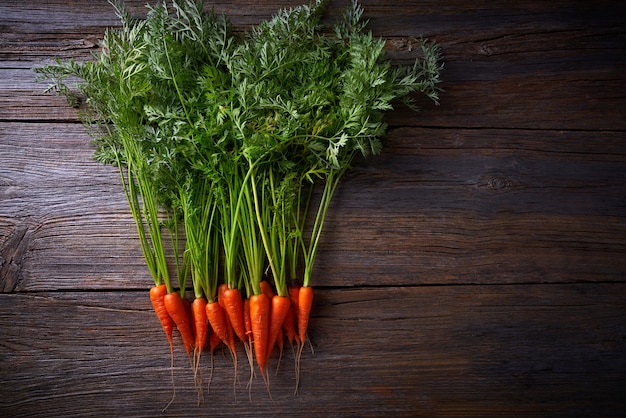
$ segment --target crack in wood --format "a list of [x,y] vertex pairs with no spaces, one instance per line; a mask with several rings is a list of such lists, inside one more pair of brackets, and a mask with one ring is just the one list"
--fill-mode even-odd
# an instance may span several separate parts
[[0,250],[0,292],[7,293],[14,292],[21,278],[21,264],[24,256],[27,251],[32,231],[28,225],[18,225],[13,232],[3,244]]

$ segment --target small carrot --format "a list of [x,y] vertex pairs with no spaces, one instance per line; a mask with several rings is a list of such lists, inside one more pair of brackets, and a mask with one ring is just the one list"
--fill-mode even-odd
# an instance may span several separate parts
[[298,391],[300,376],[300,360],[306,339],[309,320],[313,299],[313,287],[303,286],[299,289],[298,296],[298,307],[296,316],[298,324],[298,331],[299,345],[295,361],[296,380],[295,395],[297,395]]
[[298,337],[296,333],[295,325],[296,323],[296,319],[294,307],[292,302],[291,306],[289,307],[289,311],[283,323],[283,328],[286,336],[290,344],[293,346],[294,339],[297,343]]
[[221,340],[231,351],[235,355],[235,350],[234,341],[231,342],[228,329],[230,326],[227,321],[227,316],[221,306],[216,302],[208,302],[206,306],[206,312],[208,320],[212,328],[214,333],[218,335]]
[[195,298],[191,305],[193,332],[195,337],[194,348],[194,353],[199,357],[201,352],[205,347],[209,332],[208,320],[206,312],[206,306],[207,302],[205,298]]
[[226,287],[219,297],[223,302],[223,307],[229,318],[232,327],[235,333],[242,342],[246,342],[243,308],[243,301],[239,289]]
[[304,345],[306,337],[309,321],[310,314],[312,306],[313,298],[313,288],[308,286],[304,286],[299,289],[298,307],[298,311],[297,315],[298,321],[298,329],[300,341],[300,344]]
[[172,389],[173,387],[172,397],[165,409],[173,402],[176,393],[174,379],[174,354],[173,337],[174,321],[168,312],[163,298],[167,295],[167,288],[166,284],[159,284],[161,285],[156,285],[151,288],[149,293],[151,302],[168,340],[170,348],[171,366],[170,364],[171,372]]
[[222,308],[225,309],[224,299],[223,294],[228,288],[228,286],[226,283],[222,283],[218,288],[218,293],[217,300]]
[[164,296],[164,303],[168,313],[176,325],[181,335],[185,349],[189,356],[191,353],[191,349],[194,343],[194,337],[192,333],[188,312],[185,307],[183,300],[178,292],[172,292]]
[[278,358],[282,357],[282,353],[284,346],[284,332],[282,326],[279,330],[278,335],[276,342],[276,345],[279,347],[280,357]]
[[299,295],[300,287],[302,286],[296,285],[292,285],[288,287],[288,291],[292,306],[294,310],[294,313],[297,314],[298,310],[299,299]]
[[218,334],[212,331],[209,337],[209,345],[211,354],[213,354],[222,341]]
[[275,293],[270,283],[265,280],[264,280],[260,282],[260,288],[262,293],[265,294],[268,299],[270,301],[275,294]]
[[[294,320],[293,327],[293,331],[290,329],[286,329],[287,336],[291,344],[294,339],[298,341],[298,337],[296,333],[296,325],[298,321],[299,307],[299,293],[301,286],[298,284],[288,286],[288,291],[291,302],[293,313]],[[290,328],[292,325],[288,319],[287,324]]]
[[225,310],[222,308],[224,312],[224,315],[227,326],[226,328],[228,335],[228,345],[233,351],[233,355],[236,355],[235,334],[229,317]]
[[271,300],[270,317],[269,334],[267,348],[267,357],[269,358],[279,335],[286,317],[288,315],[290,306],[290,298],[276,295]]
[[235,370],[234,381],[234,385],[236,384],[237,370],[237,355],[235,343],[233,336],[232,326],[230,325],[227,314],[218,302],[208,302],[206,308],[208,320],[215,334],[217,334],[221,340],[229,349],[233,358]]
[[202,377],[199,372],[200,360],[201,354],[207,341],[209,330],[209,326],[206,311],[206,299],[202,297],[196,297],[191,304],[190,315],[193,334],[195,338],[192,364],[194,375],[194,379],[198,392],[198,404],[201,404],[204,398],[202,390]]
[[234,332],[230,317],[226,309],[226,298],[224,294],[229,288],[227,284],[223,282],[218,288],[218,302],[220,307],[224,310],[224,314],[226,322],[226,329],[228,333],[227,346],[230,348],[235,347],[234,336]]
[[267,347],[269,331],[270,302],[266,295],[262,293],[261,294],[250,296],[250,311],[252,331],[253,335],[255,356],[262,374],[265,379],[265,371],[267,364]]
[[159,284],[161,285],[156,285],[151,288],[149,293],[151,302],[154,310],[161,324],[170,345],[170,350],[173,351],[173,335],[174,323],[164,304],[164,297],[167,293],[167,289],[165,284]]
[[182,298],[183,305],[187,313],[188,317],[191,317],[191,303],[188,299]]
[[252,351],[252,347],[253,337],[251,320],[250,313],[250,300],[247,298],[243,300],[243,305],[244,327],[246,340],[244,343],[244,347],[250,369],[250,377],[247,386],[249,390],[249,397],[251,400],[251,393],[252,383],[254,376],[254,364]]
[[244,325],[245,333],[248,338],[248,341],[251,341],[252,337],[252,330],[250,312],[250,300],[246,298],[243,302],[244,306]]

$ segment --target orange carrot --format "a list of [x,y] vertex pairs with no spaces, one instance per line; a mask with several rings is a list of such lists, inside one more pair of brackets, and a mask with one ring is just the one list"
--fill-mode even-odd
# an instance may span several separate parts
[[267,358],[270,356],[286,317],[288,315],[290,306],[290,298],[276,295],[271,300],[270,317],[269,334],[267,348]]
[[243,312],[244,326],[246,341],[244,341],[244,347],[250,369],[250,377],[247,386],[249,390],[249,397],[251,397],[251,393],[252,383],[254,376],[254,363],[252,350],[252,346],[253,338],[251,321],[250,312],[250,300],[247,298],[243,300]]
[[164,296],[164,303],[167,311],[179,330],[185,349],[188,355],[191,354],[191,348],[194,343],[194,337],[192,333],[188,312],[185,307],[185,305],[178,292],[172,292]]
[[306,338],[309,321],[310,314],[312,306],[313,298],[313,288],[308,286],[304,286],[299,289],[298,310],[297,316],[298,320],[298,327],[300,342],[303,346]]
[[220,299],[223,300],[223,306],[225,311],[228,315],[230,322],[235,333],[242,342],[246,342],[243,309],[243,301],[239,289],[227,287],[220,296]]
[[266,295],[262,293],[261,294],[250,296],[250,310],[251,322],[254,344],[254,348],[256,359],[262,374],[265,378],[265,371],[267,364],[267,347],[269,330],[270,302]]
[[218,334],[214,332],[213,331],[210,335],[209,340],[209,345],[211,354],[212,354],[222,341]]
[[294,307],[292,302],[287,315],[284,320],[283,325],[284,331],[288,340],[291,345],[293,345],[294,340],[298,341],[298,337],[295,328],[296,320]]
[[[294,321],[293,328],[293,333],[297,332],[296,331],[296,325],[298,321],[299,307],[299,293],[301,286],[299,285],[291,285],[288,287],[288,291],[293,311]],[[291,343],[295,338],[297,341],[297,334],[292,338],[291,334],[291,330],[287,329],[287,335]],[[287,323],[289,327],[291,325],[288,319]]]
[[248,298],[243,301],[244,305],[244,325],[245,333],[248,338],[250,342],[252,338],[252,330],[250,312],[250,302]]
[[182,298],[183,305],[187,313],[188,317],[191,317],[191,303],[188,299]]
[[160,322],[165,333],[170,346],[171,351],[173,351],[173,333],[174,323],[164,304],[164,297],[167,293],[166,284],[161,284],[157,286],[153,286],[150,290],[150,299],[154,310]]
[[279,348],[279,354],[280,352],[279,361],[282,356],[282,354],[284,346],[284,333],[283,328],[280,328],[278,333],[278,337],[276,341],[276,343]]
[[224,311],[224,315],[226,322],[226,329],[228,333],[228,336],[226,345],[230,348],[234,348],[234,331],[231,323],[230,318],[226,310],[226,306],[225,302],[226,298],[224,296],[225,291],[228,290],[228,286],[225,282],[218,287],[218,301],[219,305]]
[[209,331],[208,324],[208,320],[206,312],[206,299],[202,298],[195,298],[192,304],[192,318],[193,330],[195,338],[194,348],[194,352],[197,352],[198,358],[206,343]]
[[234,355],[235,351],[234,340],[231,345],[231,339],[229,335],[229,325],[227,321],[227,317],[222,307],[216,302],[209,302],[206,306],[206,312],[208,320],[212,328],[214,333],[218,335],[221,340],[231,351]]
[[[232,350],[236,350],[235,340],[234,335],[234,331],[228,315],[222,306],[222,309],[224,313],[224,317],[227,325],[226,330],[227,328],[228,338],[228,345]],[[235,355],[237,351],[233,351],[233,355]]]
[[237,378],[237,355],[235,343],[233,335],[233,330],[228,318],[228,316],[222,307],[219,302],[209,302],[206,306],[208,320],[215,334],[217,334],[222,342],[228,347],[232,355],[235,369],[234,380],[234,385],[236,384]]
[[228,289],[228,285],[226,283],[222,283],[218,288],[218,295],[217,299],[219,303],[220,306],[224,309],[225,309],[224,299],[223,297],[223,293]]
[[299,297],[299,291],[301,286],[297,285],[293,285],[288,287],[288,291],[291,302],[291,304],[294,310],[294,314],[296,314],[296,316],[298,311]]
[[304,286],[299,288],[298,297],[298,305],[296,313],[296,317],[298,325],[298,332],[299,346],[296,354],[295,363],[296,382],[294,395],[297,395],[298,391],[300,376],[300,360],[303,350],[305,344],[309,320],[313,299],[313,287]]
[[171,400],[165,408],[166,408],[174,401],[176,390],[174,380],[174,354],[173,337],[174,321],[168,312],[164,302],[164,298],[167,293],[167,286],[163,284],[153,286],[150,290],[150,298],[154,309],[165,333],[170,347],[171,367],[171,378],[173,391]]
[[260,282],[260,284],[261,292],[266,295],[266,296],[270,301],[272,298],[275,294],[273,289],[269,283],[265,280],[264,280]]
[[190,314],[192,331],[195,338],[192,364],[194,375],[194,379],[198,393],[198,404],[202,404],[204,397],[202,387],[202,377],[199,370],[201,354],[207,341],[209,329],[208,320],[206,314],[206,299],[197,296],[191,304]]

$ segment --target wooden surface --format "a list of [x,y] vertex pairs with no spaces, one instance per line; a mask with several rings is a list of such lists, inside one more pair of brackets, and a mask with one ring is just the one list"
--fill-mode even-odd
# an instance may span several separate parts
[[[544,1],[363,1],[373,34],[388,38],[390,53],[399,64],[413,60],[412,38],[424,36],[441,43],[446,62],[440,107],[426,104],[418,116],[401,108],[389,115],[390,130],[382,156],[359,162],[340,187],[332,205],[313,280],[317,290],[310,333],[315,352],[303,354],[300,396],[294,397],[293,354],[287,349],[277,375],[271,375],[272,402],[257,377],[249,401],[245,385],[248,375],[242,360],[235,388],[231,363],[220,352],[215,359],[211,390],[200,407],[183,351],[176,348],[174,375],[176,398],[164,414],[160,412],[172,395],[169,350],[152,310],[146,292],[151,283],[115,170],[92,162],[89,137],[63,99],[44,94],[31,69],[59,57],[88,58],[106,27],[118,24],[112,9],[105,1],[72,0],[0,2],[0,416],[408,416],[620,416],[626,408],[626,159],[626,9],[622,2]],[[241,31],[292,1],[216,1],[215,10],[226,12]],[[346,2],[333,0],[326,18],[333,19]],[[134,13],[144,13],[144,0],[128,2]],[[202,367],[206,377],[210,369],[208,354]]]

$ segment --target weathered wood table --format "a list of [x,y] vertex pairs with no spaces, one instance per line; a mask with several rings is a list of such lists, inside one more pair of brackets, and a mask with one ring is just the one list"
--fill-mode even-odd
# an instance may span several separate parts
[[[618,416],[626,410],[626,124],[626,5],[616,1],[513,1],[495,2],[451,1],[362,1],[373,33],[388,40],[389,52],[398,63],[413,60],[413,38],[425,36],[441,44],[446,62],[440,107],[425,103],[420,115],[400,107],[388,117],[390,128],[383,156],[359,162],[343,182],[332,205],[315,272],[316,299],[309,333],[315,352],[303,354],[300,394],[294,398],[293,354],[286,349],[278,375],[270,374],[273,402],[257,377],[249,401],[246,386],[248,371],[241,360],[236,387],[229,358],[216,353],[211,390],[200,406],[184,351],[177,345],[174,366],[175,399],[163,415],[184,416],[280,415],[285,416],[464,416],[515,415]],[[172,394],[169,350],[146,293],[152,281],[144,265],[135,229],[115,169],[92,162],[90,141],[72,108],[61,98],[45,94],[32,69],[59,57],[87,58],[107,27],[119,24],[112,7],[104,1],[77,0],[9,1],[0,3],[0,416],[159,416]],[[214,10],[227,13],[237,30],[244,30],[292,1],[219,1]],[[333,19],[347,2],[332,0],[326,18]],[[145,0],[127,2],[134,13],[143,14]],[[202,367],[206,376],[210,367],[208,354]]]

